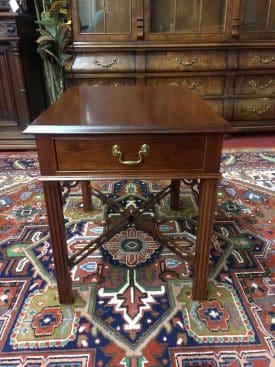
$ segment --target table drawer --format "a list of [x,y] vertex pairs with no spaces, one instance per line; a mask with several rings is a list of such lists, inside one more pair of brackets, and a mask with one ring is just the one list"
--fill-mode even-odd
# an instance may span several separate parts
[[221,76],[201,76],[199,77],[195,76],[193,77],[157,77],[151,78],[149,76],[146,80],[146,85],[161,85],[182,86],[186,86],[201,95],[214,96],[221,96],[224,92],[225,81],[225,77]]
[[222,70],[226,69],[226,53],[223,51],[204,51],[204,52],[197,50],[198,51],[166,52],[148,52],[146,56],[146,68],[147,72],[174,71],[188,71],[193,70],[204,71]]
[[258,49],[254,50],[250,50],[242,51],[239,54],[238,62],[240,70],[245,69],[273,69],[275,65],[275,49],[257,50]]
[[[207,139],[206,137],[192,136],[187,136],[181,137],[175,137],[167,139],[166,137],[132,137],[102,138],[55,139],[55,146],[57,166],[57,171],[102,172],[113,172],[126,170],[139,171],[178,170],[184,169],[197,170],[203,170],[205,165],[205,154]],[[121,163],[118,157],[113,155],[112,149],[115,145],[119,147],[122,153],[120,157],[122,162],[136,162],[140,160],[142,162],[130,165]],[[148,145],[148,154],[139,154],[141,148],[144,144]]]
[[253,95],[257,94],[261,95],[274,94],[275,92],[275,77],[274,73],[269,75],[258,75],[244,76],[236,77],[234,84],[234,95],[249,94]]
[[275,99],[267,98],[261,98],[257,99],[245,99],[235,100],[234,103],[233,120],[271,120],[275,119]]

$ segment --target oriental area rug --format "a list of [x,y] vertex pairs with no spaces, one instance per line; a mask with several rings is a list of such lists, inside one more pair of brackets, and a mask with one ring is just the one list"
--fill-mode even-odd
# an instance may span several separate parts
[[[208,295],[205,301],[193,301],[191,297],[192,267],[139,228],[131,227],[123,229],[71,270],[75,300],[72,305],[60,305],[57,296],[54,267],[42,187],[38,179],[39,168],[35,152],[7,152],[0,154],[0,367],[207,367],[275,367],[275,209],[275,186],[274,181],[275,149],[231,149],[223,150],[221,169],[223,176],[219,184],[211,251]],[[93,211],[83,212],[80,187],[77,182],[71,182],[64,190],[64,212],[68,249],[70,256],[102,233],[104,225],[113,214],[97,198],[93,198]],[[191,251],[195,252],[197,218],[197,193],[194,185],[182,184],[180,210],[170,211],[168,195],[146,213],[163,233]],[[167,182],[137,180],[106,181],[92,182],[92,186],[108,195],[125,207],[129,205],[138,206],[166,186]]]

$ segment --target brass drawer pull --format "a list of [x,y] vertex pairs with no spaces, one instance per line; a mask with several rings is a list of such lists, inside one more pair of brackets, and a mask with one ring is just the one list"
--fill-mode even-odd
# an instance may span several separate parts
[[119,58],[115,57],[109,61],[107,61],[102,58],[97,58],[94,60],[95,64],[104,68],[107,68],[113,66],[111,65],[118,64],[119,62]]
[[274,79],[270,79],[269,81],[263,84],[258,83],[254,80],[250,80],[248,84],[250,85],[248,86],[254,87],[261,90],[267,89],[275,85],[275,81]]
[[143,158],[143,156],[147,156],[149,153],[149,145],[145,144],[143,144],[140,149],[138,153],[139,157],[139,159],[135,161],[124,161],[122,160],[122,156],[123,154],[119,145],[114,145],[112,148],[112,152],[113,156],[118,158],[119,162],[124,165],[136,165],[142,162]]
[[199,56],[195,56],[193,59],[189,60],[185,60],[181,58],[177,57],[176,56],[173,60],[173,61],[176,65],[177,64],[185,66],[190,66],[194,64],[196,64],[200,62],[200,58]]
[[188,88],[192,90],[192,89],[196,89],[199,85],[199,83],[194,81],[192,81],[188,86]]
[[262,115],[270,111],[272,111],[272,106],[270,105],[263,106],[261,109],[256,109],[258,108],[252,105],[249,105],[248,107],[248,111],[251,112],[257,113],[258,115]]
[[252,60],[255,61],[257,61],[264,64],[268,64],[274,61],[275,61],[275,56],[273,56],[270,58],[263,58],[260,56],[257,55],[253,56]]

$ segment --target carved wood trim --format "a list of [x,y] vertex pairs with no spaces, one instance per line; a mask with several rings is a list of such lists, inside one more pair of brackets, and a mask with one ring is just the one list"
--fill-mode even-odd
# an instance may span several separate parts
[[241,1],[239,0],[235,0],[234,3],[233,11],[232,16],[232,31],[231,36],[232,38],[236,38],[239,36],[239,32],[241,19]]
[[144,37],[144,19],[143,4],[143,0],[137,0],[137,6],[136,4],[137,10],[137,38],[138,40],[142,40]]

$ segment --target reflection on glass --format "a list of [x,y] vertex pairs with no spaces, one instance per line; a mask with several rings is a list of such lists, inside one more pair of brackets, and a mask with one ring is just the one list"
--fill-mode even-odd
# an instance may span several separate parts
[[178,32],[193,32],[191,33],[199,32],[200,16],[200,6],[201,0],[179,0],[177,1],[176,2],[176,9],[175,7],[176,12],[175,16],[176,24],[175,31]]
[[114,34],[114,33],[123,34],[131,32],[131,0],[78,0],[79,15],[80,27],[81,33]]
[[202,2],[201,17],[201,32],[215,33],[216,32],[223,32],[225,27],[225,18],[227,1],[225,0],[205,0]]
[[151,26],[151,32],[154,33],[169,33],[174,31],[174,6],[173,1],[165,0],[151,0],[150,3]]
[[214,33],[223,32],[225,27],[225,19],[227,0],[150,0],[151,33],[208,33]]
[[275,30],[275,1],[273,1],[275,0],[271,1],[270,12],[269,11],[270,17],[268,25],[268,30],[274,32]]
[[260,32],[262,31],[266,31],[267,29],[268,18],[269,0],[243,0],[243,10],[244,18],[241,27],[242,31],[256,31]]

